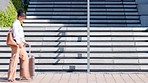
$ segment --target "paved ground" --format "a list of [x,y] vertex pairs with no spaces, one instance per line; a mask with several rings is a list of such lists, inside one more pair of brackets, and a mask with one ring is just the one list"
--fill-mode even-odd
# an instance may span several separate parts
[[[64,72],[60,73],[55,72],[51,73],[36,73],[35,78],[34,80],[28,81],[22,81],[18,80],[15,82],[13,83],[148,83],[148,73],[97,73],[99,72],[95,73],[94,72],[92,73],[76,73],[78,72],[74,73],[73,72],[71,73],[66,73],[68,72],[62,73]],[[0,83],[10,83],[8,82],[7,81],[7,73],[2,73],[1,71],[0,76]],[[19,72],[17,75],[18,79],[19,77]]]

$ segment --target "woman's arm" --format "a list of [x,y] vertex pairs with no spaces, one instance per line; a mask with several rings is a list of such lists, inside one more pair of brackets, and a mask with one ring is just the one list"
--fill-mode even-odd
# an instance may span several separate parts
[[14,23],[16,24],[13,24],[12,28],[13,32],[13,36],[16,41],[16,42],[21,49],[23,45],[22,44],[20,40],[19,28],[18,24]]

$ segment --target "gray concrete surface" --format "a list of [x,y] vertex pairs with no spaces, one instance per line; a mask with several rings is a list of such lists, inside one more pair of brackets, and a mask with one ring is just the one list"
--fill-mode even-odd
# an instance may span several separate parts
[[1,0],[0,3],[0,11],[5,11],[8,5],[9,5],[9,1],[11,0]]
[[147,11],[148,5],[148,0],[136,0],[136,2],[138,5],[137,4],[138,8],[138,10],[140,17],[142,27],[143,26],[148,26],[148,9]]

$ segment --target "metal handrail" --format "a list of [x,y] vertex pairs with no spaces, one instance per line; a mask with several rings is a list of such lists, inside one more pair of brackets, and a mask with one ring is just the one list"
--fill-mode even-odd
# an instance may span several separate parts
[[87,0],[87,72],[90,73],[90,0]]

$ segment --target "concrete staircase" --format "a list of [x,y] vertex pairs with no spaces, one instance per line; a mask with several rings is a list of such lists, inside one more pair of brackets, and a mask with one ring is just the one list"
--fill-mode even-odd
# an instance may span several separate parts
[[[36,70],[39,71],[86,71],[87,67],[87,39],[86,16],[86,1],[82,0],[49,0],[51,1],[45,0],[31,0],[30,3],[27,14],[27,19],[23,25],[25,30],[26,40],[30,42],[32,46],[32,53],[36,58]],[[91,34],[90,32],[91,38],[91,43],[90,41],[91,46],[90,51],[91,49],[91,60],[90,58],[91,66],[91,71],[116,71],[114,72],[121,71],[148,71],[148,53],[147,55],[148,47],[148,37],[147,28],[143,27],[139,27],[140,23],[138,14],[134,0],[125,0],[122,2],[119,0],[100,0],[96,2],[96,0],[92,0],[91,5]],[[8,68],[9,61],[11,49],[5,45],[6,36],[8,29],[0,29],[0,70],[7,70]],[[126,27],[128,26],[138,26],[136,27]],[[113,12],[107,12],[111,10]]]
[[[120,27],[116,28],[107,28],[104,27],[100,28],[91,28],[91,61],[90,59],[91,65],[91,70],[94,71],[147,71],[148,69],[148,58],[147,54],[148,46],[147,40],[148,42],[148,37],[147,28],[129,28],[131,27],[125,28]],[[32,45],[32,53],[36,58],[36,70],[43,71],[71,71],[75,70],[80,71],[85,71],[87,67],[86,62],[87,64],[87,58],[86,60],[87,54],[86,55],[87,49],[87,37],[86,32],[87,28],[83,27],[51,27],[29,28],[25,27],[26,40],[30,42]],[[7,32],[7,30],[0,30],[1,37],[0,40],[0,62],[1,60],[0,66],[0,70],[7,70],[9,61],[10,53],[11,49],[5,45],[5,41]]]
[[[29,6],[27,14],[27,19],[24,25],[25,26],[56,26],[75,27],[86,27],[87,21],[87,1],[85,0],[31,0]],[[133,0],[90,0],[90,19],[91,27],[117,27],[136,26],[136,27],[141,25],[140,20],[140,16],[139,18],[136,2]]]

